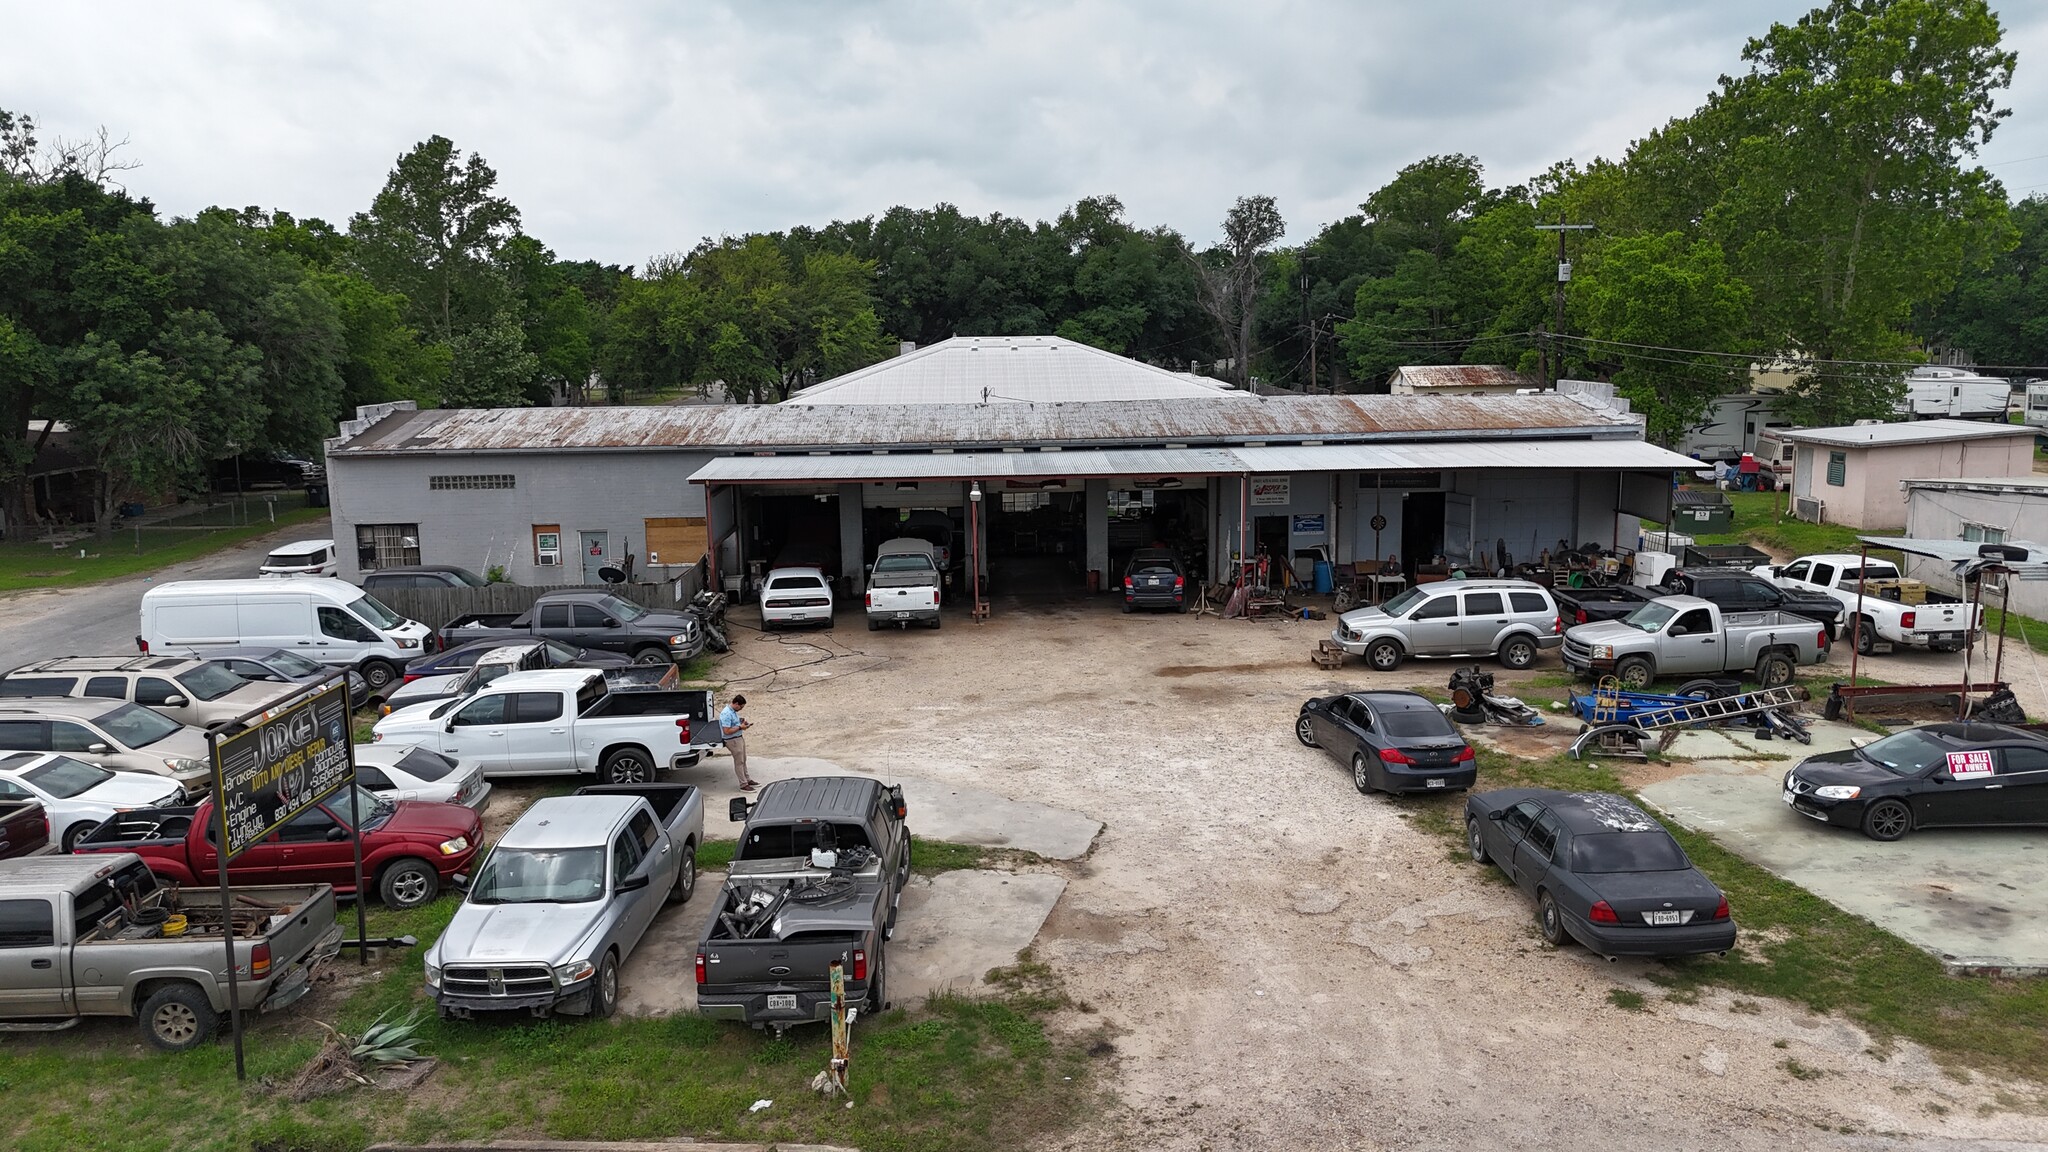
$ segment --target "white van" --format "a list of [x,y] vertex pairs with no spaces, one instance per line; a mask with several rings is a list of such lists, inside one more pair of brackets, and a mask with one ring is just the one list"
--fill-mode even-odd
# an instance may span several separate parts
[[256,579],[170,582],[151,588],[142,596],[138,646],[148,654],[191,655],[204,648],[235,646],[277,648],[295,652],[328,666],[357,668],[374,696],[381,696],[409,661],[421,655],[432,633],[424,624],[402,618],[359,588],[339,579],[308,577],[288,580]]
[[340,573],[335,541],[330,538],[299,541],[279,546],[268,555],[259,569],[259,574],[265,576],[307,576],[336,577]]

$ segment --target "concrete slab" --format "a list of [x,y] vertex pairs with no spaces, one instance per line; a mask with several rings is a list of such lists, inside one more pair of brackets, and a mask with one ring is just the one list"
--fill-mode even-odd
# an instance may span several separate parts
[[[971,993],[982,988],[987,971],[1013,963],[1018,952],[1031,944],[1066,886],[1062,877],[1044,872],[957,871],[913,878],[903,895],[895,937],[887,946],[890,998],[898,1006],[909,1006],[940,990]],[[620,1012],[635,1016],[661,1016],[695,1012],[694,956],[696,944],[725,875],[707,872],[700,877],[696,893],[688,904],[663,910],[621,971]]]
[[1759,740],[1751,730],[1720,728],[1686,730],[1678,733],[1667,753],[1673,757],[1689,759],[1741,760],[1762,757],[1798,759],[1823,752],[1843,750],[1857,746],[1857,742],[1875,739],[1875,734],[1851,724],[1812,717],[1809,722],[1810,745],[1782,739]]
[[2048,841],[2035,831],[1927,830],[1890,844],[1875,842],[1853,831],[1823,826],[1791,812],[1781,801],[1780,777],[1788,765],[1774,764],[1749,774],[1697,773],[1649,785],[1640,791],[1643,799],[1688,828],[1712,835],[1723,845],[1763,868],[1871,921],[1938,957],[1951,970],[2048,975],[2048,921],[2031,912],[2048,904]]

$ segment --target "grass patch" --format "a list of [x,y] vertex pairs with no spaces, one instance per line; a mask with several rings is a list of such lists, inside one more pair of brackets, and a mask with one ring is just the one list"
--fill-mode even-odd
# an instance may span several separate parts
[[[931,874],[956,870],[1011,867],[1039,862],[1044,858],[1025,851],[926,839],[913,839],[912,848],[913,872]],[[696,850],[699,871],[725,871],[731,864],[737,845],[737,840],[706,839]]]
[[2010,639],[2022,640],[2027,646],[2040,653],[2048,653],[2048,623],[2017,613],[2008,613],[1988,604],[1983,607],[1985,626],[1985,638],[1994,645],[2002,628]]
[[[778,1042],[743,1026],[696,1018],[425,1021],[423,1049],[443,1063],[422,1089],[408,1094],[356,1091],[306,1104],[290,1104],[277,1090],[320,1046],[316,1018],[355,1032],[389,1007],[403,1013],[424,1007],[419,953],[415,949],[382,959],[344,1003],[309,1012],[306,1005],[253,1020],[247,1044],[250,1082],[234,1082],[232,1049],[224,1042],[181,1056],[158,1055],[135,1041],[132,1024],[92,1021],[72,1032],[11,1037],[0,1053],[0,1081],[11,1104],[0,1124],[0,1145],[23,1152],[87,1150],[243,1152],[253,1146],[339,1152],[379,1141],[472,1141],[519,1137],[567,1140],[701,1139],[767,1143],[812,1142],[908,1152],[1010,1148],[1060,1130],[1099,1104],[1087,1041],[1049,1034],[1043,993],[996,983],[983,998],[940,997],[914,1012],[897,1009],[861,1019],[855,1029],[851,1110],[810,1092],[807,1081],[829,1060],[829,1039],[823,1026],[795,1030]],[[444,927],[455,906],[446,898],[407,915],[371,910],[372,934],[411,931],[429,940]],[[356,979],[354,962],[336,965],[341,979]],[[775,1101],[770,1109],[748,1113],[758,1098]]]
[[1639,1013],[1648,1012],[1645,997],[1639,992],[1631,989],[1615,988],[1608,991],[1607,998],[1611,1005],[1624,1011]]
[[[283,497],[275,523],[263,518],[249,524],[195,524],[190,521],[219,517],[202,515],[173,522],[178,525],[117,530],[107,537],[90,536],[58,548],[32,540],[0,544],[0,592],[83,585],[135,575],[195,559],[295,525],[316,522],[328,516],[328,509],[299,507],[285,509]],[[292,496],[303,502],[303,494],[286,493]]]
[[[1664,962],[1654,978],[1667,992],[1681,997],[1711,987],[1738,993],[1730,1012],[1753,1015],[1761,1010],[1754,998],[1767,997],[1842,1016],[1871,1031],[1880,1043],[1899,1037],[1923,1045],[1944,1060],[2032,1077],[2048,1059],[2048,980],[1951,976],[1932,955],[1747,861],[1709,837],[1666,823],[1695,864],[1726,892],[1743,933],[1737,949],[1724,958],[1698,957]],[[1523,786],[1627,793],[1614,769],[1598,759],[1581,762],[1562,757],[1534,762],[1481,748],[1476,790]],[[1463,842],[1463,797],[1404,798],[1403,805],[1413,823]]]
[[[1752,493],[1731,492],[1725,494],[1734,510],[1731,532],[1716,534],[1690,534],[1701,545],[1751,544],[1774,552],[1797,556],[1824,553],[1856,553],[1860,547],[1856,538],[1866,531],[1837,524],[1811,524],[1792,518],[1788,492]],[[1900,559],[1896,553],[1873,551],[1871,555],[1896,562]],[[1866,533],[1881,535],[1903,535],[1902,531],[1883,530]]]

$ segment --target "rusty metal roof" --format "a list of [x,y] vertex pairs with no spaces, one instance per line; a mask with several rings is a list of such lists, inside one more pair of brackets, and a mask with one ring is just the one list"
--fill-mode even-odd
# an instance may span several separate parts
[[1459,387],[1521,388],[1532,389],[1540,387],[1539,381],[1503,366],[1485,365],[1419,365],[1399,367],[1396,371],[1396,378],[1412,387],[1424,389]]
[[905,404],[532,408],[396,411],[329,450],[332,456],[681,449],[722,453],[1037,446],[1102,446],[1252,445],[1268,439],[1290,442],[1515,438],[1571,435],[1640,438],[1640,423],[1600,412],[1567,396],[1325,396],[980,404]]

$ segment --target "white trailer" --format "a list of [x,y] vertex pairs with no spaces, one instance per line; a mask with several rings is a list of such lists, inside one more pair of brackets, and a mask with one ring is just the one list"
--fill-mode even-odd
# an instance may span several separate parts
[[2011,384],[2007,380],[1976,375],[1964,369],[1942,366],[1925,366],[1915,369],[1907,379],[1907,393],[1898,408],[1900,414],[1910,419],[1954,418],[2005,421],[2011,400]]
[[1725,394],[1714,399],[1701,422],[1686,430],[1673,446],[1675,451],[1706,461],[1736,461],[1744,452],[1753,452],[1758,435],[1769,429],[1790,427],[1790,422],[1777,416],[1774,406],[1779,398],[1775,393],[1752,393]]

